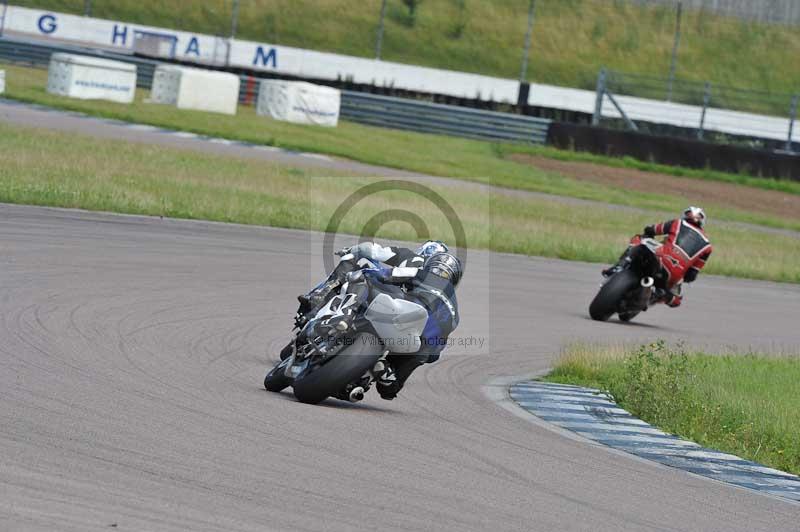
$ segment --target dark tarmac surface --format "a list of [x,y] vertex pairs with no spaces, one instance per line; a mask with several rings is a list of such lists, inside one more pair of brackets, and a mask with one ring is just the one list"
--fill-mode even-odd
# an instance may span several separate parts
[[317,407],[296,403],[290,393],[272,394],[262,390],[263,375],[288,337],[295,297],[321,275],[320,235],[296,231],[0,205],[0,530],[167,530],[220,531],[307,530],[609,530],[718,530],[723,531],[798,530],[800,506],[649,463],[566,437],[503,408],[487,397],[486,385],[498,378],[536,373],[548,369],[564,344],[577,340],[610,342],[684,340],[696,347],[800,351],[800,287],[702,276],[680,310],[653,309],[632,325],[592,323],[585,310],[599,283],[598,265],[471,252],[468,274],[459,292],[462,323],[442,361],[418,370],[399,399],[387,403],[371,393],[363,404],[353,405],[331,400]]

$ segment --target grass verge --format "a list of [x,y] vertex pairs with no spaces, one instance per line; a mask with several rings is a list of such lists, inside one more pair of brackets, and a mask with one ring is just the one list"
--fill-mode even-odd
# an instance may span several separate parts
[[680,347],[669,347],[662,341],[635,349],[586,347],[574,346],[565,351],[548,381],[593,387],[609,391],[620,405],[638,417],[668,432],[676,434],[705,446],[721,450],[795,474],[800,474],[800,358],[762,356],[753,354],[745,356],[713,356],[702,353],[688,353]]
[[[47,73],[42,70],[8,65],[7,96],[14,99],[104,117],[266,145],[343,157],[371,164],[404,169],[426,174],[451,177],[503,187],[565,196],[673,213],[683,209],[687,200],[683,197],[641,192],[587,182],[544,171],[505,158],[511,150],[524,148],[450,137],[397,131],[344,122],[334,129],[309,127],[270,120],[257,116],[252,107],[240,107],[237,117],[181,110],[165,106],[146,104],[147,91],[139,90],[135,104],[126,105],[100,101],[83,101],[51,95],[45,91]],[[800,218],[788,219],[768,214],[733,209],[720,201],[704,205],[715,219],[749,223],[784,229],[800,230]],[[740,183],[770,189],[778,187],[785,192],[800,194],[800,184],[772,180],[751,178]],[[542,148],[541,154],[583,158],[583,154]],[[735,182],[739,177],[727,176],[726,181]]]
[[[0,122],[0,202],[43,205],[318,230],[324,230],[338,205],[355,190],[375,180],[343,176],[315,177],[314,172],[251,160],[215,156],[196,152],[100,139],[31,128],[13,127]],[[566,259],[609,263],[617,258],[631,231],[656,218],[655,213],[622,210],[612,206],[591,208],[557,199],[476,192],[474,185],[431,186],[451,204],[464,225],[469,247]],[[724,275],[798,283],[800,279],[800,239],[743,228],[717,226],[711,234],[717,248],[707,271]],[[454,242],[452,227],[437,205],[426,198],[399,192],[385,192],[359,204],[343,222],[341,232],[359,235],[372,218],[383,211],[400,208],[418,214],[436,237]],[[380,226],[377,236],[388,239],[415,240],[417,235],[409,225],[397,221]]]

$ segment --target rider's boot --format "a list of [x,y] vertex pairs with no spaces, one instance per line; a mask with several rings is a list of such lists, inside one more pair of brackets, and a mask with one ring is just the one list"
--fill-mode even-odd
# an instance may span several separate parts
[[387,359],[387,367],[391,369],[391,374],[383,378],[379,377],[376,383],[376,388],[381,397],[386,400],[391,400],[395,398],[401,390],[409,376],[420,366],[429,361],[429,355],[390,355]]
[[651,300],[651,304],[658,303],[663,303],[672,309],[681,306],[683,298],[681,286],[680,284],[669,290],[662,288],[655,288]]
[[381,373],[377,376],[376,383],[376,389],[382,398],[386,400],[391,400],[395,398],[401,386],[398,383],[396,375],[393,366],[388,361],[384,361]]
[[617,264],[613,266],[603,270],[602,271],[601,273],[603,277],[608,278],[612,276],[619,271],[619,267]]
[[351,262],[340,262],[324,283],[307,294],[300,295],[297,299],[300,303],[300,308],[298,313],[302,315],[308,315],[314,311],[318,310],[321,305],[325,302],[332,291],[340,287],[350,272],[354,271],[355,267]]
[[631,261],[630,256],[632,248],[633,247],[629,247],[620,257],[615,265],[601,271],[603,277],[608,278],[623,270],[626,264]]
[[331,276],[324,283],[307,294],[299,295],[297,298],[300,304],[299,314],[306,315],[319,307],[327,298],[333,290],[340,286],[340,282],[338,278]]

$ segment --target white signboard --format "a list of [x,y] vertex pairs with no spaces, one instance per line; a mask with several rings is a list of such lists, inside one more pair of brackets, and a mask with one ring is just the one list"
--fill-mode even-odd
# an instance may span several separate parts
[[341,94],[339,90],[329,87],[316,85],[304,82],[293,82],[278,80],[263,80],[260,87],[257,105],[257,113],[278,120],[296,123],[319,125],[333,127],[337,126],[340,110]]
[[135,95],[137,73],[135,65],[127,63],[77,55],[61,53],[52,54],[49,69],[47,91],[54,94],[80,99],[101,99],[124,103],[132,103]]

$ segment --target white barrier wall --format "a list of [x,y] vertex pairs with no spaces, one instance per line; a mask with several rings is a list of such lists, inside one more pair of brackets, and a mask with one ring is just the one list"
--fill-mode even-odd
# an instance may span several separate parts
[[181,75],[180,74],[181,67],[169,65],[160,65],[155,69],[152,82],[150,98],[147,103],[163,104],[175,106],[177,103]]
[[257,106],[257,114],[279,120],[302,124],[309,124],[333,127],[337,127],[340,110],[341,100],[341,94],[339,90],[329,87],[316,85],[304,82],[293,82],[278,80],[262,80],[259,90]]
[[[339,79],[409,90],[501,102],[516,102],[519,85],[517,81],[461,72],[429,68],[233,39],[230,43],[230,65],[312,79],[335,80]],[[211,63],[219,57],[220,41],[218,37],[19,7],[9,5],[5,30],[32,36],[84,42],[99,46],[132,50],[135,32],[140,31],[176,38],[176,57],[182,60]],[[788,119],[716,109],[709,111],[706,124],[708,130],[785,140],[788,134]],[[528,105],[588,113],[593,113],[596,94],[592,91],[536,84],[531,84]],[[697,126],[700,120],[695,107],[634,98],[633,107],[625,110],[633,120],[644,120],[665,124]],[[616,110],[607,105],[603,107],[604,116],[617,116]],[[800,143],[800,128],[795,128],[794,139]]]
[[[247,41],[233,40],[230,45],[230,65],[306,78],[331,80],[347,79],[360,83],[388,86],[417,91],[503,102],[516,102],[518,86],[516,81],[460,72],[429,68]],[[100,46],[132,50],[136,31],[174,36],[177,40],[176,59],[212,63],[217,57],[220,46],[219,38],[212,36],[26,8],[10,5],[5,30],[34,36],[84,42]]]
[[237,110],[240,86],[240,78],[234,74],[168,65],[161,65],[155,70],[150,102],[173,105],[181,109],[187,109],[235,115]]
[[124,103],[132,103],[135,96],[137,73],[136,66],[128,63],[70,54],[57,53],[52,55],[49,68],[47,91],[54,94],[80,99],[101,99]]
[[5,71],[1,70],[0,71],[0,95],[2,95],[5,91]]

